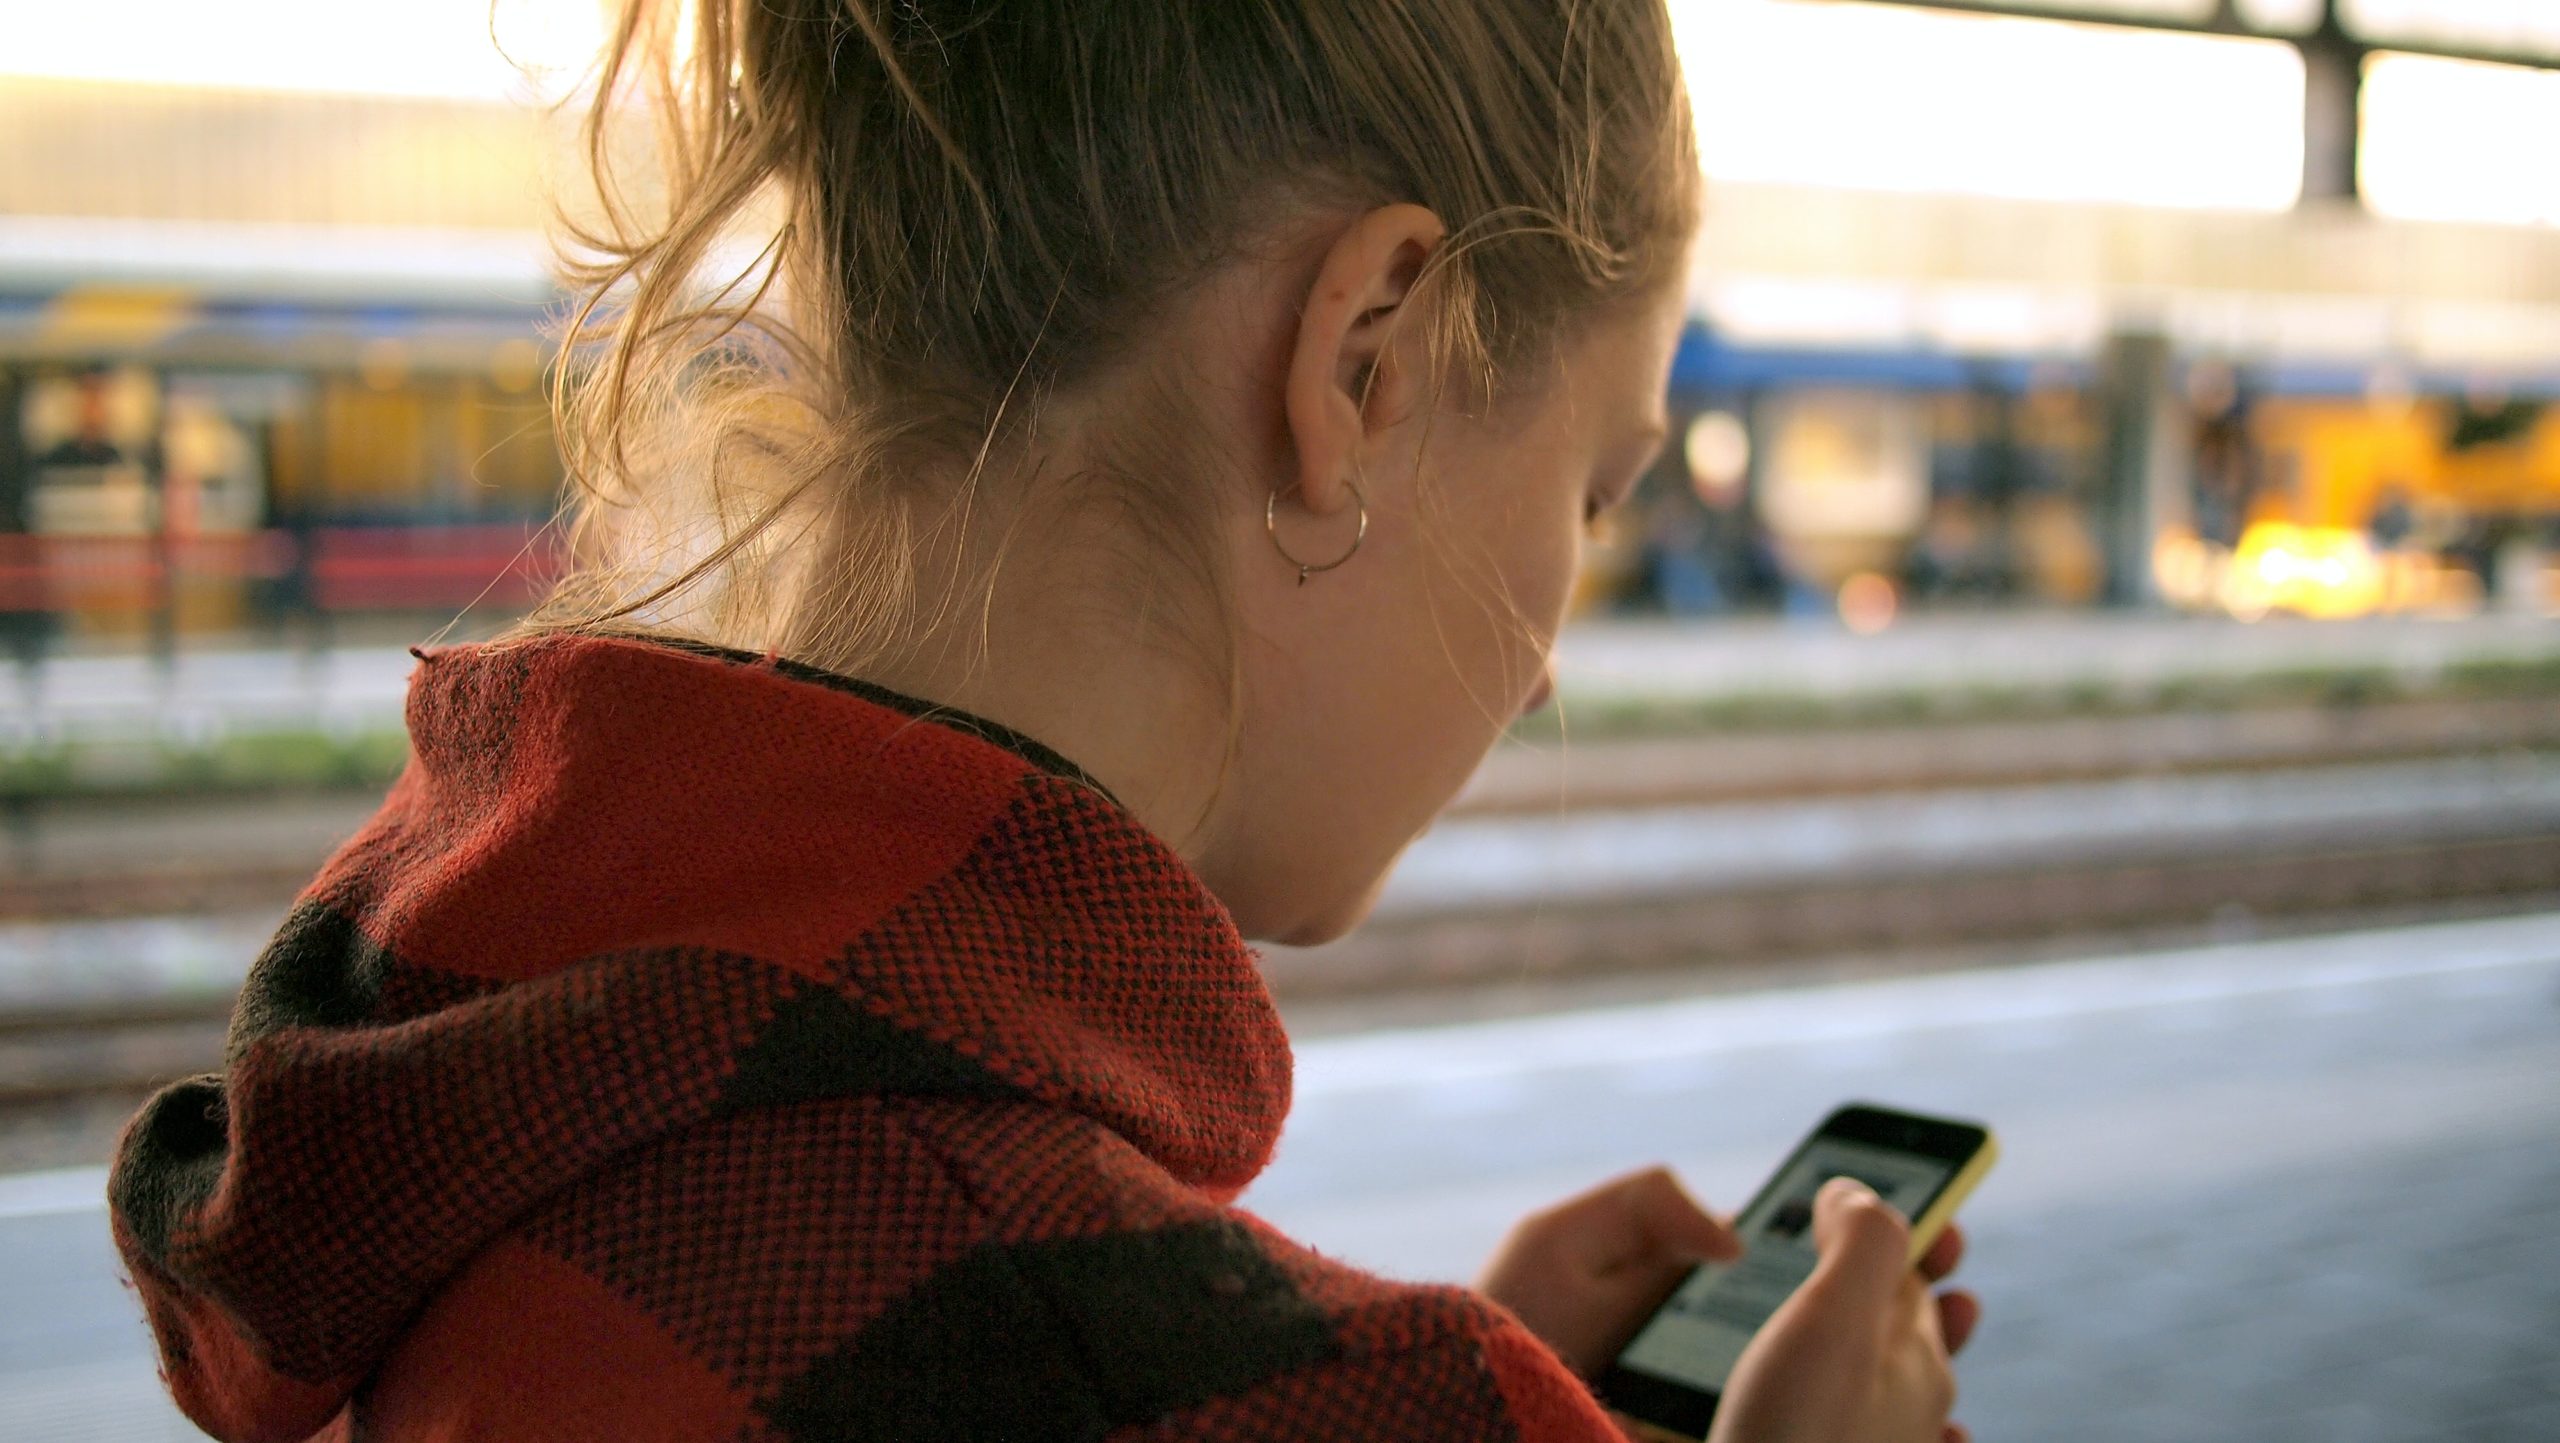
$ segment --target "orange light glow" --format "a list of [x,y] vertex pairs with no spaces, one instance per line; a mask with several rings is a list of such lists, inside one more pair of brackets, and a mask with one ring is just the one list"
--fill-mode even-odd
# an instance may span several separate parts
[[1894,622],[1899,612],[1899,596],[1894,584],[1887,578],[1870,570],[1853,574],[1842,583],[1837,596],[1839,614],[1846,628],[1860,635],[1872,635],[1882,632]]
[[2279,611],[2317,618],[2346,618],[2367,615],[2383,608],[2386,590],[2385,569],[2363,533],[2343,528],[2298,526],[2287,522],[2264,521],[2251,526],[2242,537],[2224,574],[2221,595],[2224,606],[2234,615],[2248,620]]
[[2216,597],[2228,560],[2228,553],[2182,526],[2165,529],[2154,543],[2152,560],[2155,582],[2163,599],[2178,607],[2192,609],[2210,605]]

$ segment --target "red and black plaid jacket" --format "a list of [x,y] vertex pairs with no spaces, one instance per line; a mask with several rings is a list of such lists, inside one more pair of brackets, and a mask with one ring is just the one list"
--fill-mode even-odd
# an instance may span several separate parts
[[559,637],[430,653],[407,703],[414,758],[378,814],[323,868],[251,972],[220,1073],[164,1090],[128,1126],[111,1184],[115,1231],[184,1411],[222,1440],[1539,1439],[1617,1438],[1583,1386],[1506,1312],[1463,1288],[1396,1285],[1319,1258],[1231,1205],[1269,1158],[1290,1095],[1288,1048],[1253,956],[1194,872],[1063,759],[1004,729],[794,665],[623,639]]

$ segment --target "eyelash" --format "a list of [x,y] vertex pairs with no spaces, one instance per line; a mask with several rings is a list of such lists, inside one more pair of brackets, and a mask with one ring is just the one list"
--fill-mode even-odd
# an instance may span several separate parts
[[[1640,469],[1636,476],[1627,479],[1610,493],[1587,491],[1584,498],[1583,521],[1585,532],[1595,539],[1605,539],[1620,506],[1632,497],[1642,474]],[[1652,463],[1648,457],[1647,468]]]
[[1583,518],[1584,530],[1588,536],[1597,539],[1607,536],[1612,518],[1609,507],[1597,495],[1586,497]]

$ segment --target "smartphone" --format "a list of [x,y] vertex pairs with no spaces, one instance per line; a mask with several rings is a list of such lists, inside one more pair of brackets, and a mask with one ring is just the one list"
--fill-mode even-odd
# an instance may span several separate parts
[[1706,1435],[1732,1369],[1756,1331],[1814,1270],[1813,1202],[1820,1187],[1841,1174],[1865,1183],[1912,1222],[1912,1262],[1915,1266],[1998,1156],[1995,1138],[1981,1125],[1852,1102],[1836,1111],[1799,1145],[1735,1220],[1745,1252],[1735,1263],[1708,1263],[1693,1270],[1641,1326],[1597,1384],[1601,1398],[1655,1439],[1691,1443]]

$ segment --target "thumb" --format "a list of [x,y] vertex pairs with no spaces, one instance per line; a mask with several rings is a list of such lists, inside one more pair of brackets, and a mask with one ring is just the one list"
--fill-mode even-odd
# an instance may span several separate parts
[[1894,1298],[1908,1269],[1908,1224],[1866,1184],[1842,1175],[1825,1183],[1815,1199],[1813,1233],[1820,1260],[1805,1286],[1848,1308],[1883,1310]]

